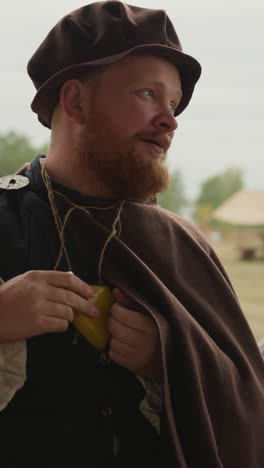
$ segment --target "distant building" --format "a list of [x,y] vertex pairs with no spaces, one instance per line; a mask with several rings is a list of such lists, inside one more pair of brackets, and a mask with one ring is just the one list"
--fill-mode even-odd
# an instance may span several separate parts
[[212,215],[213,219],[233,226],[235,234],[235,241],[243,259],[249,259],[260,255],[264,259],[264,190],[255,191],[251,191],[243,189],[233,195],[214,211]]

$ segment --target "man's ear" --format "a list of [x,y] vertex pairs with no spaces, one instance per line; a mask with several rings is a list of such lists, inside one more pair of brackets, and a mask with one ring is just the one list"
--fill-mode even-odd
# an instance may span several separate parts
[[81,125],[85,123],[85,111],[83,103],[84,93],[84,87],[83,83],[79,80],[75,79],[72,79],[65,82],[62,87],[60,93],[60,105],[62,110],[67,116],[71,120]]

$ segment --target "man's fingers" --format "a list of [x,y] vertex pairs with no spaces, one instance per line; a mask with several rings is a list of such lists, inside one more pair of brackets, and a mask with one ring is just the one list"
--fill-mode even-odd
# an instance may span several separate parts
[[[134,332],[137,330],[131,328],[126,325],[123,324],[111,317],[108,320],[107,326],[110,333],[113,337],[119,341],[128,345],[133,346],[135,347],[138,343],[137,333]],[[140,331],[137,332],[140,333]]]
[[65,320],[69,322],[73,321],[74,317],[74,312],[72,307],[68,305],[63,304],[50,301],[47,301],[46,306],[47,304],[47,311],[45,315],[49,317],[57,318],[58,319]]
[[142,313],[134,310],[128,309],[122,306],[118,303],[114,303],[111,310],[111,317],[118,322],[126,326],[139,331],[143,333],[149,333],[149,329],[151,325],[151,329],[155,327],[153,323],[153,319]]
[[[89,316],[94,317],[98,316],[99,312],[97,308],[91,303],[86,299],[71,291],[71,290],[55,287],[50,285],[46,292],[46,298],[49,302],[50,306],[50,310],[48,315],[53,316],[57,316],[53,310],[55,304],[60,305],[62,310],[64,306],[66,310],[70,308],[74,312],[79,312]],[[71,320],[74,318],[72,316]]]
[[110,343],[110,349],[109,353],[115,353],[115,355],[118,355],[124,359],[133,361],[134,359],[135,351],[135,347],[125,343],[120,342],[119,340],[113,337],[112,336]]
[[133,372],[133,360],[130,360],[125,357],[122,355],[120,355],[120,354],[110,350],[109,355],[109,356],[113,362],[114,362],[120,366],[121,366]]
[[53,271],[29,271],[24,275],[32,281],[41,282],[45,282],[50,285],[56,287],[70,290],[75,293],[84,298],[88,299],[94,295],[93,289],[86,283],[76,276],[67,272]]
[[140,371],[144,362],[144,358],[140,352],[140,359],[138,356],[135,360],[135,352],[137,355],[137,351],[135,348],[120,342],[112,338],[110,343],[109,356],[113,362],[135,373]]
[[[91,286],[86,283],[79,278],[71,272],[56,272],[61,274],[57,278],[57,275],[54,279],[59,295],[57,302],[61,302],[68,305],[72,308],[74,312],[78,312],[82,313],[91,317],[97,317],[99,314],[99,310],[90,302],[87,300],[94,296],[94,292]],[[62,293],[62,298],[59,297]],[[60,281],[57,283],[57,279]],[[66,286],[60,286],[61,284]],[[62,289],[65,287],[67,289]]]
[[[25,274],[25,278],[29,285],[31,292],[35,286],[43,298],[45,298],[50,304],[47,315],[51,317],[57,317],[53,309],[55,304],[70,307],[75,312],[79,312],[92,317],[98,316],[99,312],[98,310],[88,299],[94,295],[92,288],[75,275],[66,272],[48,271],[30,271]],[[70,320],[72,320],[72,314],[66,311],[67,319],[70,315]]]
[[118,288],[114,288],[113,291],[113,295],[117,302],[124,307],[134,309],[132,308],[136,307],[136,302],[119,289]]
[[68,320],[65,320],[48,316],[43,316],[42,320],[41,329],[39,333],[37,334],[48,333],[56,333],[65,332],[68,328],[69,324]]

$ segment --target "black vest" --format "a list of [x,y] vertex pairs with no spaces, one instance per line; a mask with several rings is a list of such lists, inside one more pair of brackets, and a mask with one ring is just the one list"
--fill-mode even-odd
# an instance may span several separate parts
[[[160,467],[159,456],[159,439],[156,433],[139,410],[139,404],[144,396],[144,390],[135,376],[126,370],[108,361],[106,353],[100,354],[80,336],[74,345],[74,331],[71,325],[66,333],[45,334],[28,340],[27,380],[23,388],[19,390],[8,406],[0,414],[0,463],[3,468],[60,468],[149,467]],[[6,191],[0,195],[0,242],[1,256],[0,275],[6,280],[23,272],[33,269],[52,269],[58,252],[58,241],[52,217],[40,177],[37,159],[33,164],[31,173],[27,174],[31,181],[31,185],[18,191]],[[87,282],[93,283],[96,278],[95,273],[77,262],[75,273]],[[71,246],[72,253],[78,259],[78,246]],[[68,269],[62,262],[60,269]]]

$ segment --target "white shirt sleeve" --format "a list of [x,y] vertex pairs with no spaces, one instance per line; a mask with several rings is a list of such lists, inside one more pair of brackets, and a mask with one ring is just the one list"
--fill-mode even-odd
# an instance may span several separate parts
[[24,385],[26,378],[26,369],[27,351],[26,342],[24,339],[23,341],[0,343],[0,411],[4,409],[19,389]]
[[145,397],[140,404],[140,410],[145,417],[152,425],[159,435],[160,433],[160,416],[162,404],[162,389],[161,385],[158,381],[151,379],[144,379],[138,376],[137,377],[146,391]]

